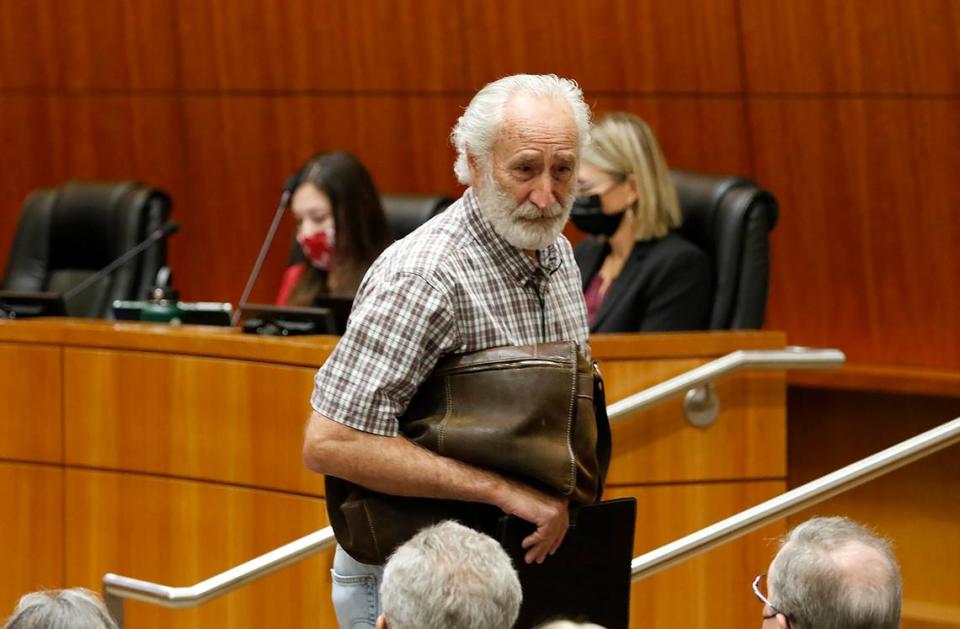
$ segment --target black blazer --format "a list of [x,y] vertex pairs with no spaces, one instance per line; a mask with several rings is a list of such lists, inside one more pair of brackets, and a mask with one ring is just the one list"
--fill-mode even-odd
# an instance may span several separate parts
[[[590,332],[622,332],[702,330],[708,329],[714,289],[714,273],[711,261],[705,252],[676,232],[671,232],[662,239],[636,242],[620,274],[608,289],[594,321],[590,326]],[[610,249],[606,242],[593,237],[587,237],[575,247],[575,257],[582,276],[582,287],[584,291],[601,266]]]

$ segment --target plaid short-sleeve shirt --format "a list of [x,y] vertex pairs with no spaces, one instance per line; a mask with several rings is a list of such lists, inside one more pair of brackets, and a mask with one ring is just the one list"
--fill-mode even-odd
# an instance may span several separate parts
[[461,199],[407,237],[389,247],[370,268],[359,289],[345,334],[316,376],[311,402],[316,412],[358,430],[394,437],[398,432],[398,419],[419,387],[442,356],[453,353],[466,353],[499,346],[573,340],[587,351],[588,329],[579,273],[570,244],[562,235],[534,260],[501,238],[480,211],[476,195],[469,188]]

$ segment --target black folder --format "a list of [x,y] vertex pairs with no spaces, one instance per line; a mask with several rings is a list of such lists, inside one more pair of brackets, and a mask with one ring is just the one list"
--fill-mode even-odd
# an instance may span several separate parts
[[540,564],[525,564],[524,557],[526,552],[521,546],[522,540],[535,530],[533,525],[513,516],[504,516],[499,522],[498,539],[510,556],[519,575],[523,593],[523,601],[516,627],[527,629],[547,621],[561,618],[595,623],[610,629],[627,629],[629,622],[630,575],[636,512],[636,499],[624,498],[575,508],[571,512],[570,528],[557,552]]

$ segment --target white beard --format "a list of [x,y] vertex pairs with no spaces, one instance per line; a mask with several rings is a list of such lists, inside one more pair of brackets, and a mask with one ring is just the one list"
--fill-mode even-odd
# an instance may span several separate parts
[[[505,190],[488,174],[482,187],[475,188],[482,214],[489,220],[497,234],[513,246],[524,250],[533,251],[543,249],[552,244],[560,234],[569,216],[576,195],[569,194],[562,204],[558,202],[542,210],[530,201],[526,201],[518,206],[510,193]],[[529,219],[549,219],[534,221]]]

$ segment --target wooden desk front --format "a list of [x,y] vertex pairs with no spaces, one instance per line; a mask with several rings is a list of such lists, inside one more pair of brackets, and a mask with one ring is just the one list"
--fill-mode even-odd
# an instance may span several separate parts
[[[83,586],[99,590],[102,574],[109,571],[174,585],[188,585],[325,525],[322,479],[304,470],[299,454],[313,376],[337,341],[329,337],[284,339],[244,336],[232,330],[66,320],[0,323],[0,360],[5,367],[0,384],[0,504],[8,506],[0,520],[9,568],[0,577],[0,613],[11,608],[19,594],[41,587]],[[721,414],[714,427],[695,429],[683,420],[679,399],[643,412],[614,428],[614,457],[607,496],[635,495],[640,503],[635,550],[638,554],[784,491],[786,478],[784,380],[780,372],[755,372],[720,381]],[[767,564],[772,548],[768,541],[783,532],[777,524],[633,586],[632,626],[707,625],[737,627],[757,620],[748,581]],[[127,605],[129,627],[335,627],[329,596],[331,553],[324,554],[194,610],[165,610],[134,602]],[[736,349],[783,347],[783,334],[754,332],[594,337],[591,344],[607,380],[609,402]]]

